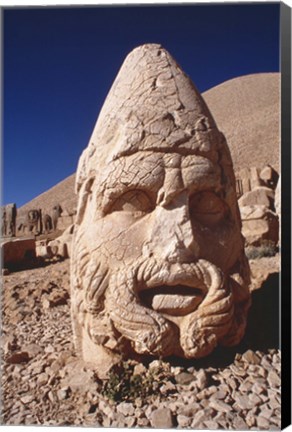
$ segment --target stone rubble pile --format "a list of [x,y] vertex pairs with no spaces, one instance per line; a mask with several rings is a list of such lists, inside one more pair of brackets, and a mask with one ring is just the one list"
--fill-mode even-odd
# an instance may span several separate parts
[[2,292],[2,394],[2,425],[67,425],[117,427],[189,428],[198,429],[280,430],[281,381],[280,376],[281,352],[276,349],[269,349],[264,352],[248,349],[235,355],[232,362],[212,362],[212,357],[195,362],[169,362],[150,359],[147,365],[132,361],[134,374],[143,377],[159,368],[163,370],[163,379],[154,380],[152,384],[154,391],[150,395],[114,401],[105,397],[104,383],[76,357],[73,348],[70,315],[69,280],[69,261],[64,261],[42,268],[15,273],[4,277],[4,288]]

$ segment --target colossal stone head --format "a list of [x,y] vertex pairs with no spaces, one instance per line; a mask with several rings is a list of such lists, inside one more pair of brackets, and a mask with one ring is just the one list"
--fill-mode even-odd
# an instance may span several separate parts
[[208,355],[218,344],[230,346],[238,343],[244,335],[247,311],[250,303],[249,284],[249,269],[245,255],[235,188],[235,181],[231,158],[224,136],[218,129],[204,101],[195,87],[166,50],[155,44],[148,44],[137,48],[130,53],[121,68],[101,111],[88,146],[81,156],[77,170],[76,189],[78,196],[77,219],[72,248],[72,316],[75,344],[85,360],[95,365],[100,375],[122,356],[149,355],[163,357],[174,355],[189,358],[198,358]]

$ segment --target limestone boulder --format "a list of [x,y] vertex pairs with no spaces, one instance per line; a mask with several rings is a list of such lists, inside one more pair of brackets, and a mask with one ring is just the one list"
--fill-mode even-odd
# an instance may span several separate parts
[[240,210],[242,222],[242,233],[246,240],[246,244],[249,245],[259,246],[263,240],[268,240],[276,244],[278,243],[279,231],[279,227],[278,216],[272,211],[264,205],[250,205],[240,207]]
[[267,256],[255,259],[251,258],[249,259],[249,263],[251,271],[251,279],[250,290],[253,291],[262,288],[263,284],[268,279],[270,275],[279,273],[280,269],[280,262],[279,255],[274,256]]
[[249,206],[264,206],[268,208],[269,209],[274,210],[274,206],[275,192],[271,189],[267,187],[263,186],[259,186],[254,189],[250,191],[245,193],[239,198],[238,203],[240,207]]
[[1,244],[1,254],[3,258],[3,267],[12,270],[20,268],[30,267],[37,262],[36,253],[36,243],[34,238],[29,238],[25,239],[16,239],[5,241]]
[[268,165],[261,170],[259,176],[262,182],[268,187],[275,189],[278,181],[279,176],[277,172],[272,166]]
[[48,259],[52,257],[52,253],[48,245],[49,240],[45,239],[46,240],[40,240],[36,241],[36,255],[44,259]]
[[62,235],[48,243],[48,248],[50,252],[51,256],[53,256],[58,257],[63,259],[70,258],[71,254],[71,246],[74,229],[74,225],[70,225],[63,233]]

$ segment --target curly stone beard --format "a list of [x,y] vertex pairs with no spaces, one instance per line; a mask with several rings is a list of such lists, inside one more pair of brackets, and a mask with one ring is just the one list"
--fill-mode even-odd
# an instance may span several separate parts
[[[232,277],[226,277],[214,264],[202,259],[190,264],[182,263],[171,264],[158,262],[152,258],[144,258],[132,265],[122,266],[111,273],[102,263],[97,265],[94,258],[89,259],[83,254],[78,268],[86,268],[75,294],[72,305],[77,307],[81,325],[85,326],[90,337],[94,342],[114,351],[119,351],[130,340],[131,350],[139,354],[167,357],[172,354],[188,358],[199,358],[207,355],[219,344],[230,346],[238,343],[243,336],[246,325],[246,317],[250,302],[250,297],[246,282],[241,279],[241,284]],[[162,313],[144,305],[141,299],[141,293],[154,291],[158,287],[167,285],[170,291],[179,284],[184,284],[194,290],[195,304],[190,312],[176,318],[166,313]],[[81,264],[86,259],[87,265]]]

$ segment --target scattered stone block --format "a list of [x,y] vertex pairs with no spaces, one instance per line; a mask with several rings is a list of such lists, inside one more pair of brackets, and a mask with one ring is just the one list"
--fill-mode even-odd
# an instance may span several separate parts
[[151,415],[151,425],[153,428],[162,429],[160,428],[167,429],[172,428],[175,426],[174,419],[172,413],[169,409],[165,408],[161,408],[154,410]]
[[268,379],[269,385],[273,388],[282,386],[281,385],[281,379],[279,375],[273,370],[270,370],[268,374],[267,381]]
[[70,387],[66,386],[68,387],[64,387],[57,391],[57,396],[59,400],[64,400],[68,398],[71,390]]
[[21,402],[25,405],[29,404],[34,400],[34,396],[32,395],[25,395],[20,398]]
[[70,225],[60,236],[53,240],[48,243],[48,248],[52,256],[63,259],[70,258],[71,254],[71,246],[74,229],[74,225]]
[[244,194],[239,198],[238,203],[240,207],[249,206],[255,206],[262,205],[274,211],[274,206],[275,192],[271,189],[270,188],[261,186],[254,189]]
[[179,429],[180,428],[184,428],[189,427],[192,421],[192,418],[181,414],[180,413],[177,417],[177,421]]
[[48,259],[52,258],[52,253],[49,247],[48,246],[49,240],[45,239],[47,240],[40,240],[36,241],[36,256],[44,259]]
[[236,430],[247,430],[249,428],[247,424],[241,416],[237,415],[232,421],[233,425]]
[[29,357],[32,358],[36,356],[43,351],[43,348],[39,345],[34,343],[30,343],[32,344],[24,345],[22,347],[24,351],[28,353]]
[[260,171],[259,176],[265,185],[273,189],[275,189],[278,181],[279,175],[275,169],[272,166],[268,165],[267,165]]
[[10,355],[7,356],[5,360],[7,364],[8,363],[13,364],[27,363],[30,359],[28,352],[15,352]]
[[220,412],[224,412],[226,413],[232,411],[232,406],[231,406],[220,400],[212,399],[211,399],[209,404],[212,409],[213,407],[216,411]]
[[196,374],[196,383],[198,387],[199,390],[203,390],[207,385],[208,381],[208,377],[204,369],[200,369]]
[[261,429],[269,429],[270,425],[269,420],[265,417],[261,415],[258,415],[256,418],[256,422],[258,427]]
[[246,240],[246,244],[249,245],[259,246],[266,240],[273,242],[275,245],[278,243],[279,233],[279,223],[277,215],[266,207],[261,205],[254,205],[252,206],[246,206],[240,207],[240,210],[242,222],[242,233]]
[[37,263],[36,256],[36,247],[34,238],[24,239],[20,239],[16,238],[16,239],[5,241],[1,244],[1,252],[3,259],[3,266],[9,270],[25,269],[31,267]]
[[248,350],[242,355],[242,359],[249,364],[254,364],[256,365],[260,363],[260,359],[253,350]]
[[182,372],[175,376],[175,380],[177,384],[183,385],[187,385],[189,384],[197,378],[192,374],[187,372]]
[[125,416],[133,416],[135,411],[135,409],[132,403],[123,402],[118,405],[117,406],[117,411]]

